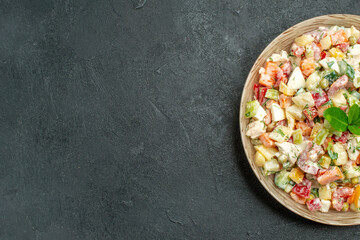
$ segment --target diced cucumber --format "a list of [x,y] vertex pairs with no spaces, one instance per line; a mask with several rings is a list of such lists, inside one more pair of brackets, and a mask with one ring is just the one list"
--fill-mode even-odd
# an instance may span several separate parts
[[329,130],[325,128],[324,128],[317,132],[317,133],[314,139],[314,142],[318,145],[322,145],[325,141],[325,140],[327,137],[329,133]]
[[276,172],[275,179],[275,183],[279,188],[284,189],[285,189],[287,185],[288,185],[290,181],[290,176],[289,178],[290,172],[286,171],[287,170],[283,170],[281,171],[277,173]]
[[285,192],[289,193],[293,188],[294,187],[290,184],[287,184],[284,190]]
[[278,100],[279,96],[279,91],[274,89],[268,89],[266,93],[265,97],[268,98],[276,100]]
[[306,92],[305,88],[300,88],[295,94],[296,97],[298,95]]
[[247,102],[246,106],[245,115],[246,118],[250,118],[255,116],[260,106],[259,102],[256,100],[252,101]]
[[351,92],[351,95],[358,99],[359,101],[360,97],[360,93],[354,90],[354,91]]

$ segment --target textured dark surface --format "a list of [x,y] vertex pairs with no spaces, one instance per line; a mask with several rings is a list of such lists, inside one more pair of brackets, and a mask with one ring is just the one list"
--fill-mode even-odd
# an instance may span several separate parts
[[312,223],[293,214],[276,202],[262,187],[253,174],[246,160],[239,140],[238,107],[245,79],[255,59],[269,42],[288,27],[308,18],[329,13],[345,13],[360,14],[360,4],[355,1],[294,1],[275,4],[263,1],[215,0],[148,0],[140,9],[136,0],[23,1],[0,1],[0,125],[0,193],[0,239],[263,239],[272,237],[299,239],[327,238],[360,239],[360,227],[339,228]]

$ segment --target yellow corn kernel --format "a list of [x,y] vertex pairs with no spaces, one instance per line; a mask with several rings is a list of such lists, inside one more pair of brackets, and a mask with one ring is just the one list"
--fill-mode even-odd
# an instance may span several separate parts
[[329,52],[331,56],[336,58],[339,59],[343,59],[345,56],[343,52],[337,48],[331,48],[329,51]]
[[359,178],[357,177],[355,177],[351,179],[351,183],[354,184],[360,183],[359,182]]
[[349,207],[349,204],[346,202],[344,202],[343,206],[342,211],[348,211]]
[[302,181],[304,177],[304,173],[298,168],[293,168],[291,171],[289,176],[291,180],[292,180],[297,183],[303,182]]
[[311,193],[309,196],[310,197],[307,199],[305,200],[309,201],[315,198],[314,194]]
[[265,163],[265,158],[258,150],[255,155],[255,162],[256,166],[261,167],[263,167]]

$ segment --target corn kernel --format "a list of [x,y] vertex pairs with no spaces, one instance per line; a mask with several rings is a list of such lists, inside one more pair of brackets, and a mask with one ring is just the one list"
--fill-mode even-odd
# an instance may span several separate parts
[[349,205],[346,201],[343,205],[342,211],[348,211],[349,207]]
[[337,188],[337,183],[335,182],[331,182],[330,184],[330,188],[333,188],[331,189]]
[[351,179],[351,183],[354,184],[360,183],[359,182],[359,178],[357,177],[355,177]]
[[310,197],[306,200],[309,201],[315,198],[314,194],[311,193],[309,196]]

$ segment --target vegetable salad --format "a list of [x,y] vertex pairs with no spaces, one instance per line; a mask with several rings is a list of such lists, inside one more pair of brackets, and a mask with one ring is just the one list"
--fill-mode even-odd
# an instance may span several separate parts
[[360,31],[353,26],[349,28],[333,26],[320,28],[296,38],[289,51],[283,51],[274,54],[268,58],[264,67],[259,70],[260,77],[258,83],[254,84],[254,100],[246,103],[245,117],[250,119],[246,132],[256,150],[255,163],[265,175],[274,175],[275,185],[288,193],[294,201],[300,204],[305,204],[310,211],[328,212],[330,208],[339,211],[351,211],[360,212],[360,186],[359,182],[360,172],[360,43]]

